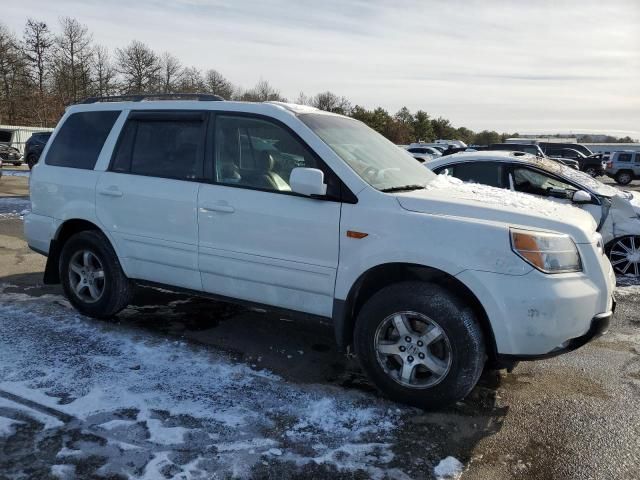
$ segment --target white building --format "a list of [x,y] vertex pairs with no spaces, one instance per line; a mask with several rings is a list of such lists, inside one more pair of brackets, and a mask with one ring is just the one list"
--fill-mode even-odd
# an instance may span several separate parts
[[25,143],[33,133],[40,132],[49,132],[53,131],[53,128],[38,127],[30,127],[10,125],[0,125],[0,143],[7,144],[17,149],[22,153],[24,153],[24,149]]

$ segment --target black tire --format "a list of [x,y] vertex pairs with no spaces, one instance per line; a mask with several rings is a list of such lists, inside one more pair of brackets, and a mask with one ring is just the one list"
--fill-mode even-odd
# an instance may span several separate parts
[[[61,281],[65,295],[72,305],[81,313],[87,316],[100,319],[106,319],[112,317],[128,305],[133,297],[134,285],[125,275],[121,267],[116,254],[107,238],[101,232],[92,230],[78,233],[69,238],[64,245],[60,254],[59,271]],[[74,290],[71,284],[70,263],[75,254],[84,251],[89,251],[99,260],[104,272],[104,281],[102,294],[98,300],[90,303],[82,299]]]
[[21,166],[22,164],[22,162],[13,162],[11,163],[15,166]]
[[588,167],[585,169],[585,173],[586,173],[592,177],[595,178],[598,176],[598,170],[594,167]]
[[631,172],[627,171],[619,171],[615,176],[615,182],[621,185],[627,185],[632,182],[633,178],[633,174]]
[[38,159],[35,154],[30,154],[27,158],[27,162],[29,169],[32,169],[35,164],[37,163]]
[[[423,282],[402,282],[382,289],[365,303],[358,315],[354,334],[355,351],[363,368],[375,385],[385,394],[393,400],[426,409],[433,409],[442,407],[462,399],[468,395],[477,383],[483,370],[486,359],[485,346],[483,335],[474,313],[469,306],[445,289],[437,285]],[[376,331],[388,318],[398,312],[414,312],[424,315],[435,322],[446,335],[450,349],[450,367],[439,382],[432,386],[416,388],[403,385],[390,374],[386,372],[378,358],[376,347]]]

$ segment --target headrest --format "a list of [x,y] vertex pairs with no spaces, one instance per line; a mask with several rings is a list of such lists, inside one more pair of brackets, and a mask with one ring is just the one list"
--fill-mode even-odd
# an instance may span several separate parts
[[272,170],[275,164],[275,160],[269,151],[263,151],[256,157],[255,164],[255,169],[263,174]]

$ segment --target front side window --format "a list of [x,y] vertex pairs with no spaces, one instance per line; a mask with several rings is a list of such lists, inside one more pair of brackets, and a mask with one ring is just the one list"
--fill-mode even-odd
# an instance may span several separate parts
[[105,111],[81,112],[72,114],[68,117],[56,135],[44,161],[48,165],[92,170],[94,168],[101,150],[120,112],[121,111]]
[[[274,191],[290,192],[290,176],[293,169],[298,167],[309,168],[322,168],[316,158],[303,143],[285,128],[269,121],[250,117],[219,114],[215,121],[215,181],[218,183],[243,186],[258,189]],[[325,183],[329,180],[325,171]]]
[[123,129],[111,168],[112,171],[157,177],[185,180],[196,180],[203,177],[204,134],[204,123],[201,116],[197,113],[183,116],[159,116],[147,118],[143,115],[138,118],[132,116]]
[[619,154],[618,159],[619,162],[631,162],[631,160],[632,154],[628,153],[623,153],[625,154]]
[[450,175],[469,183],[478,183],[500,188],[504,188],[503,179],[503,167],[500,163],[486,162],[470,162],[447,167]]
[[298,118],[305,124],[367,183],[380,191],[386,191],[421,188],[435,179],[436,175],[418,162],[406,151],[397,146],[378,133],[357,120],[335,115],[312,113],[299,115]]
[[516,191],[537,195],[550,196],[562,191],[568,192],[577,190],[574,186],[555,178],[534,170],[526,168],[513,168],[513,185]]

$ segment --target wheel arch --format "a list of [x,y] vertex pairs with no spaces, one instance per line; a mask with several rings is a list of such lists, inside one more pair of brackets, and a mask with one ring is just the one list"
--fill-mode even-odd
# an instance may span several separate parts
[[392,284],[404,281],[416,280],[434,283],[444,287],[451,293],[470,305],[477,317],[485,339],[487,353],[491,362],[497,359],[497,351],[495,337],[487,313],[476,295],[462,282],[450,274],[439,269],[422,265],[409,263],[388,263],[375,266],[364,272],[360,276],[352,286],[345,300],[334,300],[333,318],[336,340],[340,349],[345,350],[352,345],[355,323],[358,313],[366,301],[382,289]]
[[45,269],[43,282],[46,284],[60,284],[59,265],[60,254],[64,245],[71,236],[83,231],[98,231],[103,234],[112,245],[113,243],[101,228],[93,222],[80,218],[66,219],[57,229],[50,243],[49,252]]

